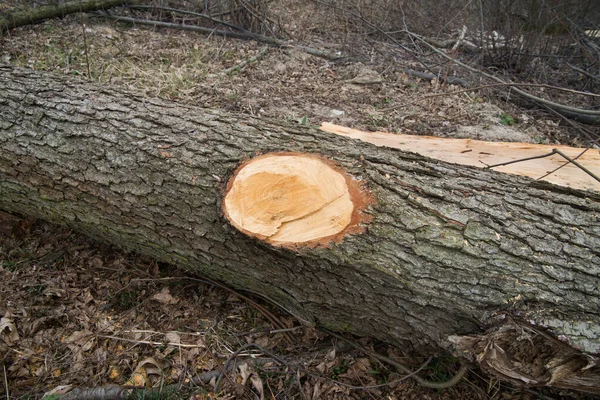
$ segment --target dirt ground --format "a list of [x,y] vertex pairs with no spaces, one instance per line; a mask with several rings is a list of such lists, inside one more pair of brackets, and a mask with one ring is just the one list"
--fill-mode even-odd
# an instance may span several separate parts
[[[425,389],[371,355],[374,351],[400,361],[431,381],[445,381],[457,371],[457,360],[435,354],[428,360],[368,338],[351,338],[362,350],[326,333],[299,324],[291,316],[253,296],[234,291],[199,276],[188,276],[171,266],[92,241],[72,231],[43,222],[0,214],[0,342],[1,369],[0,398],[37,399],[74,388],[109,387],[148,388],[144,398],[195,399],[271,398],[276,399],[483,399],[586,398],[573,393],[522,389],[503,384],[473,367],[459,384],[444,390]],[[509,103],[482,93],[411,77],[401,69],[412,64],[379,56],[389,52],[389,44],[382,42],[365,43],[357,38],[320,35],[292,11],[286,29],[306,44],[330,51],[344,50],[342,43],[353,42],[364,59],[336,64],[292,47],[266,48],[262,44],[188,32],[115,23],[102,18],[78,15],[13,30],[0,39],[0,56],[5,63],[74,75],[96,83],[116,85],[154,97],[309,125],[331,122],[359,129],[491,140],[583,144],[573,130],[546,114],[522,110]],[[222,72],[262,52],[260,59],[228,74]],[[476,77],[466,76],[477,85]]]

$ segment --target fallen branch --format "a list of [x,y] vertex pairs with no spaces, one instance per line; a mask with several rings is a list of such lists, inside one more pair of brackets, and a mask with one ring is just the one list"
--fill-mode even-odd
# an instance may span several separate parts
[[[573,350],[583,357],[600,352],[598,276],[598,193],[569,190],[502,173],[438,161],[415,154],[350,141],[306,127],[179,104],[80,81],[60,75],[4,66],[0,67],[0,192],[0,208],[64,223],[74,230],[124,247],[270,299],[315,325],[399,344],[425,353],[451,348],[447,337],[497,332],[504,327],[489,318],[511,313],[568,341]],[[530,378],[545,386],[564,387],[578,379],[580,390],[600,389],[600,369],[565,368],[550,382],[544,370]],[[531,370],[541,355],[549,352],[541,341],[528,358],[519,358],[520,365]],[[570,360],[545,357],[543,366]],[[277,186],[263,186],[264,181],[277,179]],[[273,218],[284,221],[273,230]],[[282,179],[281,171],[296,164]],[[248,209],[260,218],[246,218]],[[24,104],[28,98],[41,100]]]
[[[587,116],[591,115],[597,118],[580,118],[580,122],[588,124],[596,124],[600,118],[600,111],[587,110],[568,106],[544,99],[514,87],[513,90],[520,95],[529,99],[546,105],[555,109],[569,117]],[[404,32],[412,38],[416,39],[438,54],[450,61],[468,70],[485,76],[497,82],[505,84],[509,83],[493,75],[480,70],[453,58],[435,46],[431,44],[424,38],[406,29],[396,32]],[[361,19],[364,23],[387,37],[388,39],[401,48],[423,65],[429,69],[425,64],[408,49],[389,34],[378,27],[374,24],[358,14],[349,10],[329,4],[323,1],[315,0],[320,4],[330,7]]]
[[[221,370],[214,370],[203,373],[184,383],[178,383],[150,389],[126,386],[109,385],[92,388],[75,388],[65,394],[56,394],[55,400],[91,400],[136,399],[157,396],[164,398],[170,394],[176,393],[184,389],[200,385],[206,385],[215,381],[213,391],[218,392],[220,380],[239,367],[242,362],[237,360],[243,351],[253,347],[271,358],[257,358],[253,355],[252,362],[256,365],[263,365],[275,362],[287,368],[287,373],[293,374],[297,378],[297,372],[301,371],[314,378],[325,379],[353,390],[366,390],[391,386],[411,378],[422,386],[440,389],[448,388],[459,382],[467,371],[466,367],[462,366],[452,379],[444,382],[430,382],[416,375],[430,363],[431,357],[427,360],[417,369],[413,371],[399,362],[379,354],[370,352],[352,341],[337,335],[333,335],[378,360],[390,364],[406,374],[398,379],[376,385],[358,386],[352,385],[330,378],[308,372],[304,367],[294,363],[289,363],[272,352],[254,343],[244,345],[230,355]],[[302,389],[301,383],[299,384],[300,392]]]
[[6,13],[0,17],[0,32],[4,32],[11,29],[22,26],[39,23],[47,19],[56,18],[61,18],[67,15],[80,12],[88,12],[100,10],[105,10],[125,4],[127,0],[93,0],[89,1],[83,1],[69,2],[61,4],[44,6]]
[[[555,109],[560,112],[564,112],[585,115],[591,115],[600,117],[600,111],[582,109],[561,104],[536,96],[515,87],[512,89],[520,95],[529,99],[546,105]],[[458,65],[472,72],[478,73],[499,83],[506,84],[510,83],[503,80],[491,74],[485,72],[454,59],[441,50],[425,41],[421,36],[406,30],[405,31],[407,34],[423,43],[432,50],[447,59],[453,61]]]
[[344,341],[356,349],[370,356],[395,367],[400,371],[409,374],[406,376],[412,378],[417,382],[419,386],[438,390],[450,388],[462,380],[468,369],[466,365],[462,365],[453,377],[445,381],[439,382],[435,382],[424,379],[417,375],[415,371],[412,370],[403,364],[393,359],[383,355],[370,351],[351,340],[347,339],[343,336],[330,331],[324,330],[327,333],[332,336]]
[[460,45],[463,40],[464,42],[464,38],[467,31],[467,29],[466,25],[463,25],[463,26],[460,33],[458,38],[454,46],[452,46],[452,50],[455,51],[457,50]]
[[243,32],[248,32],[248,31],[235,25],[226,22],[208,15],[200,13],[184,10],[176,9],[168,7],[155,6],[135,5],[130,5],[129,8],[134,9],[160,10],[164,11],[168,11],[182,14],[195,16],[206,19],[212,22]]
[[[436,93],[424,96],[408,103],[404,103],[382,109],[380,111],[386,112],[409,105],[414,104],[420,101],[431,98],[459,94],[487,88],[500,87],[517,87],[521,86],[528,87],[538,87],[568,92],[583,95],[596,97],[600,97],[600,95],[592,93],[579,91],[544,84],[514,83],[507,82],[505,83],[488,84],[457,91]],[[431,79],[437,78],[437,76],[433,76]],[[429,75],[422,73],[418,73],[422,75]],[[452,83],[449,80],[448,83]]]
[[573,70],[582,74],[594,80],[599,81],[600,81],[600,77],[592,74],[582,69],[568,63],[567,62],[567,66],[568,66]]
[[[600,178],[588,169],[576,161],[575,159],[568,156],[559,150],[555,148],[550,153],[509,161],[500,163],[492,165],[486,165],[486,168],[489,169],[493,168],[531,160],[545,158],[557,154],[559,155],[582,170],[593,178],[600,183]],[[577,158],[585,153],[583,151]]]
[[455,77],[446,77],[439,75],[412,70],[413,69],[404,68],[402,71],[407,74],[413,76],[428,80],[439,79],[441,82],[445,82],[449,84],[456,85],[464,87],[468,87],[469,85],[467,81],[463,79]]
[[244,40],[252,40],[280,47],[289,47],[298,49],[304,51],[309,54],[331,61],[337,62],[341,60],[345,60],[349,58],[326,52],[313,48],[301,45],[292,44],[278,39],[255,33],[248,31],[237,32],[231,31],[218,30],[213,28],[208,28],[191,25],[164,22],[158,21],[137,19],[129,17],[117,16],[106,14],[100,14],[113,20],[137,24],[176,29],[199,32],[211,35],[215,35],[234,38]]
[[440,48],[446,48],[444,49],[452,48],[454,49],[463,47],[469,50],[474,51],[478,51],[481,49],[477,45],[467,40],[464,40],[464,35],[462,40],[450,39],[441,41],[431,38],[423,37],[423,39],[427,41],[431,44]]

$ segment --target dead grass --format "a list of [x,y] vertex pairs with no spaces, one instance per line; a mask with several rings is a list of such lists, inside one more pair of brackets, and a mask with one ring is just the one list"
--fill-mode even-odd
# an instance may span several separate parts
[[[72,16],[59,21],[48,21],[40,25],[15,30],[0,40],[0,52],[3,59],[17,65],[75,75],[102,84],[109,83],[150,96],[212,108],[220,108],[264,117],[294,121],[304,119],[308,124],[316,126],[325,121],[367,130],[381,130],[401,133],[455,137],[465,137],[462,127],[476,127],[484,140],[490,128],[502,127],[502,115],[511,115],[515,122],[509,135],[489,135],[490,140],[579,143],[569,140],[570,134],[548,118],[529,117],[509,103],[492,104],[480,93],[475,92],[424,99],[425,95],[454,91],[459,88],[411,78],[401,68],[414,67],[409,59],[401,65],[392,58],[398,49],[382,42],[362,43],[361,37],[350,33],[337,39],[352,44],[354,51],[362,54],[371,53],[371,60],[344,64],[333,64],[291,48],[271,48],[266,56],[239,71],[224,75],[220,72],[256,55],[260,50],[261,44],[192,33],[108,23],[101,19]],[[335,43],[331,33],[328,41],[324,42],[312,31],[318,31],[305,16],[292,19],[301,12],[292,10],[287,29],[295,36],[302,36],[305,43],[332,51],[341,50],[345,45]],[[365,73],[379,77],[380,83],[359,83]],[[87,47],[83,44],[82,23],[86,30]],[[85,55],[88,52],[90,77]],[[301,23],[309,24],[307,29],[301,29]],[[385,110],[395,105],[393,112]]]

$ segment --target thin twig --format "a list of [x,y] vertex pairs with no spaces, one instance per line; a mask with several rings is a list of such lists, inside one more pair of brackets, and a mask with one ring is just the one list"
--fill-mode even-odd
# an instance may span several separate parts
[[[570,163],[571,162],[567,161],[554,169],[539,177],[535,180],[542,180],[548,176],[553,174],[564,167]],[[589,150],[590,150],[590,147],[589,147],[585,149],[575,157],[572,159],[576,160],[580,158],[583,155]]]
[[[224,369],[226,372],[230,368],[230,364],[235,358],[239,356],[242,351],[251,348],[255,348],[264,353],[270,356],[279,363],[284,365],[289,366],[287,362],[276,355],[272,353],[260,346],[254,343],[250,343],[241,347],[231,354],[226,361],[224,365]],[[217,380],[215,384],[214,392],[218,392],[219,385],[221,380],[224,375],[223,373]]]
[[208,77],[212,77],[228,75],[236,71],[240,71],[248,65],[260,59],[267,53],[269,48],[268,46],[265,46],[254,56],[244,60],[232,67],[226,69],[216,74],[207,75]]
[[[391,381],[383,384],[374,385],[358,386],[347,384],[338,380],[307,372],[303,367],[287,362],[268,350],[254,343],[249,343],[251,344],[244,345],[230,356],[225,364],[224,369],[227,370],[231,370],[229,363],[239,356],[242,351],[251,348],[255,348],[261,352],[269,356],[274,360],[292,370],[291,372],[295,374],[295,370],[302,369],[310,376],[322,379],[324,378],[342,386],[355,390],[365,390],[389,386],[403,381],[409,378],[413,378],[416,374],[422,370],[428,365],[432,358],[430,357],[416,370],[409,373],[396,380]],[[219,390],[217,385],[215,391]]]
[[[578,159],[589,150],[593,147],[597,147],[597,144],[600,138],[594,138],[592,134],[578,125],[555,110],[542,104],[542,106],[552,113],[556,115],[560,118],[583,134],[589,140],[588,147],[575,157],[574,156],[574,160]],[[536,180],[541,180],[548,176],[553,174],[570,163],[569,160],[561,165],[545,174]]]
[[598,76],[596,76],[582,69],[567,63],[567,66],[576,71],[594,80],[600,81],[600,77]]
[[348,14],[360,19],[360,20],[379,33],[385,36],[392,42],[396,45],[403,50],[425,68],[432,73],[435,72],[410,50],[405,46],[388,33],[376,25],[365,18],[361,15],[333,4],[330,4],[324,1],[319,0],[315,0],[317,3]]
[[[561,104],[536,96],[515,87],[512,90],[522,96],[534,101],[545,104],[555,109],[578,114],[600,116],[600,111],[582,109]],[[470,66],[460,61],[456,60],[454,62],[458,65],[470,71],[487,77],[499,83],[505,84],[509,83],[494,75],[485,72],[479,69]],[[421,36],[407,30],[405,32],[423,43],[432,50],[448,60],[454,60],[445,53],[421,38]]]
[[471,88],[450,92],[444,92],[427,95],[411,102],[405,103],[382,109],[383,112],[389,111],[409,105],[414,104],[420,101],[431,98],[436,97],[458,94],[489,88],[498,87],[516,87],[520,86],[529,87],[538,87],[563,91],[578,94],[596,97],[600,97],[600,95],[592,93],[563,88],[544,84],[522,83],[517,83],[506,82],[502,83],[497,83],[482,85]]
[[[523,162],[532,160],[539,159],[551,156],[555,154],[554,148],[553,151],[549,153],[525,158],[514,160],[509,161],[501,163],[490,165],[484,163],[486,165],[485,169],[490,169],[496,167],[509,165],[515,163]],[[483,161],[479,161],[483,163]]]
[[593,146],[597,146],[597,144],[600,139],[600,137],[595,138],[593,134],[587,130],[578,125],[570,119],[561,114],[555,110],[549,107],[542,104],[544,108],[560,118],[568,124],[583,134],[588,140],[588,145]]
[[446,75],[440,79],[440,75],[441,71],[437,74],[432,74],[424,72],[417,71],[407,68],[403,68],[401,71],[409,75],[424,79],[431,80],[436,79],[440,80],[444,83],[461,86],[464,87],[468,87],[469,85],[467,81],[463,79],[458,77],[448,76],[448,73],[444,74]]
[[141,340],[137,340],[108,335],[97,335],[97,337],[115,340],[122,341],[130,342],[138,344],[144,344],[158,346],[169,346],[185,348],[206,348],[206,345],[197,345],[187,344],[168,342],[161,342]]
[[262,329],[257,329],[250,331],[246,332],[236,333],[234,336],[238,337],[252,335],[260,334],[264,335],[268,335],[286,332],[294,332],[300,329],[303,329],[303,326],[295,326],[295,327],[283,329],[270,329],[266,328]]
[[[393,385],[401,382],[414,376],[422,370],[429,364],[433,357],[429,357],[419,368],[409,374],[405,375],[398,379],[381,384],[373,385],[362,386],[358,386],[347,384],[338,380],[326,378],[340,385],[353,390],[365,390],[385,387]],[[308,375],[319,378],[324,378],[318,375],[309,373]]]
[[8,384],[6,367],[3,363],[3,365],[4,381],[6,397],[8,399],[10,399],[9,387]]
[[147,9],[168,11],[178,13],[200,17],[221,25],[226,26],[230,28],[235,29],[241,32],[249,32],[242,28],[224,21],[205,14],[184,10],[167,7],[157,6],[134,5],[130,5],[127,7],[134,9]]
[[[201,278],[183,277],[169,277],[167,278],[161,278],[155,279],[151,278],[147,279],[140,278],[131,280],[131,282],[138,281],[155,281],[178,280],[189,280],[196,281],[215,286],[225,290],[237,296],[246,301],[268,319],[277,327],[281,329],[286,329],[287,327],[272,313],[248,297],[230,288],[207,277],[200,279]],[[287,332],[283,332],[283,336],[290,345],[294,344],[293,337]]]
[[504,166],[516,163],[537,159],[548,157],[557,154],[561,156],[567,160],[571,163],[575,165],[599,182],[600,182],[600,178],[584,166],[576,161],[572,158],[568,156],[564,153],[557,149],[553,149],[550,153],[545,154],[516,160],[513,160],[505,162],[492,165],[486,165],[486,169],[489,169],[501,166]]
[[433,382],[422,378],[414,373],[410,368],[399,362],[383,355],[368,350],[362,346],[342,336],[328,330],[322,329],[322,330],[330,335],[342,340],[366,354],[378,359],[379,360],[394,366],[398,369],[406,373],[417,382],[420,386],[429,388],[442,389],[450,388],[459,382],[464,376],[468,369],[466,365],[462,365],[454,376],[447,381],[439,382]]
[[[460,61],[453,58],[433,45],[429,43],[419,35],[418,35],[406,29],[402,31],[411,37],[413,37],[438,54],[450,61],[470,71],[487,77],[497,82],[504,84],[509,83],[494,75],[485,72],[479,69],[470,66]],[[557,103],[531,94],[515,87],[513,90],[522,96],[534,101],[545,104],[556,109],[578,114],[600,116],[600,111],[596,111],[577,108]],[[424,66],[429,69],[424,63],[404,46],[390,35],[360,15],[345,9],[332,5],[320,0],[316,0],[317,3],[325,5],[332,8],[355,16],[361,19],[365,23],[387,37],[394,43],[404,50],[410,55],[418,60]]]
[[344,60],[348,60],[348,57],[333,54],[310,47],[287,42],[274,38],[248,31],[239,32],[219,30],[191,25],[164,22],[160,21],[146,20],[120,16],[116,16],[105,13],[97,13],[100,15],[113,20],[145,25],[200,32],[210,35],[216,35],[245,40],[255,40],[264,43],[276,46],[290,48],[295,48],[303,51],[311,55],[331,61],[338,62]]
[[600,182],[600,178],[584,166],[557,149],[554,149],[555,152],[560,155],[567,160],[575,165],[599,182]]
[[85,23],[81,22],[84,44],[84,51],[86,62],[87,68],[87,72],[88,80],[92,80],[90,69],[90,64],[88,52],[88,47],[86,31],[85,27]]

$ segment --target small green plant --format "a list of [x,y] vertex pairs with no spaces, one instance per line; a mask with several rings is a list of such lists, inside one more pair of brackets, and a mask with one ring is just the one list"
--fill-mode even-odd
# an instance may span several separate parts
[[387,128],[389,125],[389,119],[384,115],[373,114],[369,114],[368,117],[371,124],[375,127],[380,128],[380,127]]
[[308,125],[308,119],[307,115],[303,116],[302,118],[298,119],[298,123],[301,125],[305,125],[304,126]]
[[345,373],[348,371],[349,365],[347,361],[344,361],[341,365],[334,367],[331,372],[331,378],[335,380],[337,380],[339,376],[340,375]]
[[122,310],[126,310],[130,309],[135,306],[138,302],[139,293],[136,291],[122,291],[115,296],[111,299],[111,303],[116,307]]
[[440,357],[432,359],[430,363],[424,368],[423,373],[424,376],[427,376],[427,379],[434,382],[443,382],[448,380],[452,378],[455,374],[459,367],[457,360],[451,357]]
[[515,124],[516,122],[516,120],[510,115],[506,113],[502,113],[504,114],[501,114],[501,124],[506,126],[510,126]]
[[28,287],[27,290],[28,293],[34,295],[39,295],[43,294],[46,289],[46,285],[42,284],[37,284]]

